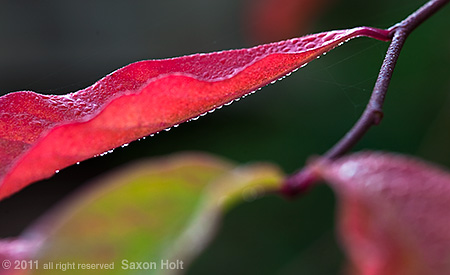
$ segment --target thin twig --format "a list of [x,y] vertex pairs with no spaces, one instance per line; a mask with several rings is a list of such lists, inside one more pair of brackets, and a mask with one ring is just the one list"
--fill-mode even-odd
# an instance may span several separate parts
[[372,126],[380,123],[383,116],[382,108],[387,90],[391,80],[394,68],[397,62],[399,55],[407,36],[404,31],[397,29],[393,35],[392,41],[387,51],[384,61],[382,65],[369,102],[360,118],[356,123],[337,144],[324,154],[324,158],[332,160],[338,158],[344,154],[354,146],[365,134]]
[[[328,160],[335,160],[350,150],[365,134],[371,127],[380,123],[383,116],[382,108],[391,78],[401,50],[409,34],[419,25],[450,1],[450,0],[431,0],[401,22],[389,28],[392,39],[381,68],[370,99],[364,111],[359,119],[351,129],[347,132],[345,136],[328,151],[324,155],[321,159]],[[301,192],[317,180],[317,176],[307,165],[306,167],[290,177],[286,180],[282,192],[286,195],[293,196]]]

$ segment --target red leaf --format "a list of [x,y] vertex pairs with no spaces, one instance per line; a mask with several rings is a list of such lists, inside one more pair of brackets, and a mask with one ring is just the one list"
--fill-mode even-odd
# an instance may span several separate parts
[[112,73],[86,89],[73,93],[61,96],[37,94],[33,92],[17,92],[0,97],[0,199],[10,195],[34,181],[50,177],[55,171],[132,141],[180,123],[217,108],[226,103],[242,97],[296,69],[352,37],[367,36],[383,40],[389,40],[389,31],[364,27],[353,29],[321,33],[276,43],[258,46],[253,48],[187,56],[172,59],[143,61],[131,64]]
[[319,168],[324,177],[337,192],[340,199],[340,232],[357,274],[409,275],[420,274],[450,274],[450,174],[432,166],[407,157],[370,153],[365,153],[344,158]]
[[256,42],[264,42],[275,41],[288,38],[293,37],[299,34],[306,33],[314,21],[325,9],[329,9],[332,5],[333,0],[317,0],[313,1],[307,0],[247,0],[244,17],[244,21],[247,32],[246,37]]

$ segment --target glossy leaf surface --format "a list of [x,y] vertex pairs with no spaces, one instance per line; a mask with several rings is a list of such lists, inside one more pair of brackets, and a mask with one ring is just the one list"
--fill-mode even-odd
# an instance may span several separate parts
[[171,59],[143,61],[131,64],[112,73],[84,90],[61,96],[43,95],[28,91],[11,93],[0,98],[0,199],[10,195],[31,183],[51,176],[58,170],[132,141],[189,120],[248,94],[298,68],[349,39],[360,36],[368,36],[383,40],[389,39],[388,31],[364,27],[347,30],[332,31],[246,49],[225,51],[207,54],[198,54]]

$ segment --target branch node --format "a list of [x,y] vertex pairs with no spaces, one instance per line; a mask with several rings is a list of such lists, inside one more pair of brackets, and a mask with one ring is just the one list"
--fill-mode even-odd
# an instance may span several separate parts
[[[325,153],[323,161],[328,160],[335,160],[351,149],[365,134],[372,126],[380,124],[383,117],[383,113],[382,108],[392,75],[401,50],[408,35],[419,25],[450,1],[450,0],[431,0],[399,23],[394,25],[388,29],[391,42],[382,65],[369,102],[364,112],[356,123],[338,143]],[[287,179],[284,184],[281,191],[286,197],[293,197],[303,192],[320,179],[319,175],[311,165],[309,165]]]
[[293,198],[300,194],[304,193],[315,183],[320,179],[318,175],[311,166],[306,166],[301,170],[297,173],[287,178],[282,186],[281,191],[280,189],[281,194],[288,198]]
[[373,110],[372,115],[373,119],[373,123],[374,125],[378,125],[380,124],[382,119],[384,115],[383,111],[379,110]]

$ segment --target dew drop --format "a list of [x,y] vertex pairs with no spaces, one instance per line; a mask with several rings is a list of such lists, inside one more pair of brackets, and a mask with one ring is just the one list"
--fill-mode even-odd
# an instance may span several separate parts
[[76,165],[79,165],[80,163],[81,162],[76,162]]
[[170,131],[171,129],[171,127],[164,129],[164,131]]
[[61,171],[59,170],[55,170],[55,173],[59,173]]
[[123,148],[128,146],[130,144],[126,143],[121,146]]

